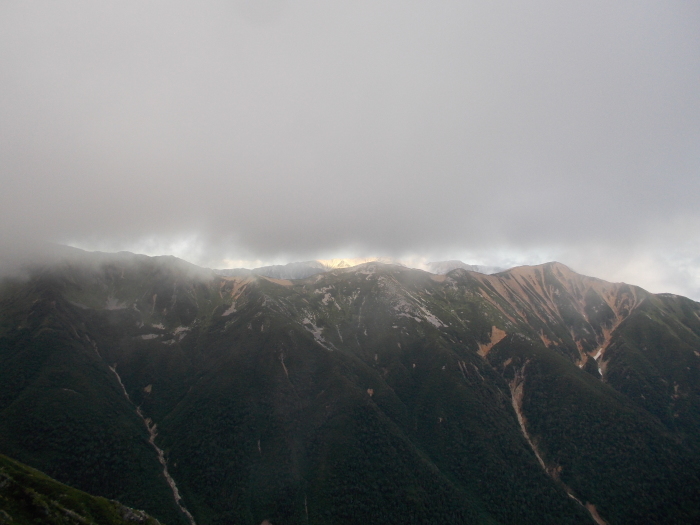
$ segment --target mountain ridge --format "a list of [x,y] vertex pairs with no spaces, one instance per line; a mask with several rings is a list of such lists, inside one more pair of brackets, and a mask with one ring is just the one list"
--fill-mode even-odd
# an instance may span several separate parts
[[264,266],[252,269],[238,268],[213,270],[218,274],[224,276],[230,276],[254,274],[281,279],[303,279],[319,273],[323,273],[337,269],[349,268],[371,262],[378,262],[422,270],[441,275],[457,268],[461,268],[482,273],[496,273],[504,269],[499,267],[478,265],[470,265],[457,260],[423,263],[413,266],[396,259],[385,257],[376,257],[374,258],[334,259],[328,260],[316,260],[290,263],[279,265]]
[[[634,523],[646,520],[693,521],[697,516],[693,495],[700,487],[700,304],[683,297],[652,294],[634,286],[581,276],[559,263],[514,268],[491,276],[458,268],[441,275],[375,261],[292,280],[252,274],[224,276],[166,258],[121,255],[48,266],[21,279],[3,280],[0,295],[0,450],[79,487],[86,482],[169,523],[188,523],[167,484],[155,450],[160,449],[185,506],[197,523],[330,523],[403,523],[447,520],[468,523]],[[95,485],[96,465],[108,476]],[[654,501],[646,497],[654,486]]]

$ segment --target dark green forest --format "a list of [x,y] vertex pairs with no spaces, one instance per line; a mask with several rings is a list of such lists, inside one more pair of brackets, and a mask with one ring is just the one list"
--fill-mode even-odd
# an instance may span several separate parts
[[[490,276],[458,269],[443,276],[375,262],[288,282],[251,274],[221,275],[170,257],[81,254],[52,265],[34,268],[21,278],[5,278],[0,285],[0,451],[72,487],[145,511],[165,524],[190,523],[184,507],[198,524],[398,524],[415,523],[534,524],[595,523],[591,505],[607,524],[700,522],[700,304],[678,296],[652,295],[636,287],[579,276],[558,263],[516,269]],[[177,502],[157,455],[161,453],[182,500]]]

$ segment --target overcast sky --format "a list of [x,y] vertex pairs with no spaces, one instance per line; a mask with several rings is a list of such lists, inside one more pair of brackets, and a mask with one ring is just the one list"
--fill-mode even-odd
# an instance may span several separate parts
[[319,258],[381,255],[492,264],[536,263],[556,259],[583,273],[700,298],[700,3],[691,1],[477,2],[223,0],[219,1],[0,2],[0,236],[14,243],[43,239],[91,249],[170,253],[209,267],[247,266]]

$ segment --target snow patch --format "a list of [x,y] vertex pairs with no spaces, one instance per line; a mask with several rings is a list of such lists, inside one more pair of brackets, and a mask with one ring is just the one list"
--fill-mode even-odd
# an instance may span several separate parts
[[222,316],[227,316],[231,314],[236,312],[235,303],[222,313]]
[[427,321],[436,328],[444,327],[448,326],[443,323],[433,314],[425,308],[421,306],[419,306],[423,313],[425,317],[426,321]]
[[317,343],[318,343],[325,348],[330,351],[334,349],[332,344],[328,342],[324,339],[322,335],[322,330],[309,318],[307,317],[302,320],[302,325],[306,330],[312,334]]
[[[407,313],[400,313],[396,315],[399,317],[405,317],[413,320],[419,323],[423,322],[423,319]],[[391,327],[393,328],[397,328],[399,327],[395,325]]]
[[190,327],[180,326],[179,326],[174,330],[174,334],[179,342],[180,341],[188,334],[186,333],[192,329]]
[[117,310],[126,309],[127,305],[124,303],[119,302],[116,298],[115,298],[111,296],[106,299],[105,309],[110,310]]

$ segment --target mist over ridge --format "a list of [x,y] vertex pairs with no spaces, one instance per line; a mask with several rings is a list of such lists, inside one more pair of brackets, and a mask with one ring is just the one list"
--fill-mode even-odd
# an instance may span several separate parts
[[0,2],[0,523],[151,522],[173,525],[322,525],[463,523],[477,525],[636,525],[640,523],[700,523],[700,3],[683,0],[464,2],[277,0],[124,0],[117,3],[77,1]]
[[6,4],[0,7],[0,113],[1,155],[0,239],[49,241],[108,252],[124,250],[153,255],[172,254],[206,267],[226,267],[225,260],[260,261],[251,267],[299,261],[384,254],[399,259],[412,256],[496,266],[562,260],[585,273],[700,298],[700,230],[697,140],[700,124],[697,78],[700,71],[700,15],[695,4],[680,1],[567,4],[541,0],[522,5],[446,2],[438,6],[382,1],[343,5],[275,0],[204,4],[123,2],[113,9],[82,0],[69,10],[53,4]]

